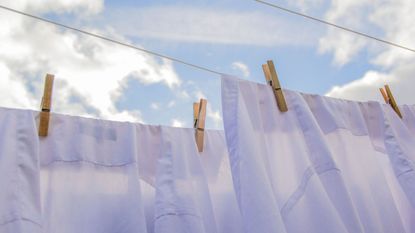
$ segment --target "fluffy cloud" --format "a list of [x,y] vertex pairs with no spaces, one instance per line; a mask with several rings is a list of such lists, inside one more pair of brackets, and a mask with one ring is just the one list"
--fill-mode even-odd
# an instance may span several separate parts
[[249,78],[250,72],[249,67],[245,64],[241,62],[233,62],[232,65],[232,69],[236,70],[242,73],[243,77],[247,78],[248,76]]
[[[349,62],[356,54],[365,49],[369,51],[370,62],[376,67],[372,70],[368,70],[364,76],[350,83],[340,86],[335,87],[327,93],[329,96],[360,100],[382,100],[378,88],[389,83],[399,104],[408,103],[414,104],[413,94],[411,89],[415,84],[415,80],[412,75],[415,73],[415,54],[401,49],[377,43],[371,41],[351,34],[339,33],[329,30],[328,34],[321,40],[320,50],[333,53],[335,62],[340,65]],[[368,2],[353,0],[346,1],[334,0],[331,8],[327,14],[327,18],[336,22],[339,20],[346,25],[350,25],[363,31],[370,31],[371,28],[377,28],[386,40],[393,41],[414,48],[413,38],[415,37],[415,31],[412,14],[415,10],[415,2],[410,0],[396,0],[381,1],[379,0]],[[351,13],[354,17],[349,17]]]
[[219,128],[224,126],[223,125],[222,115],[220,111],[221,110],[214,110],[210,104],[207,105],[206,113],[207,117],[213,122],[215,128]]
[[[122,111],[116,108],[115,103],[122,95],[128,80],[134,79],[144,84],[161,83],[173,90],[180,86],[181,82],[170,61],[159,60],[136,51],[93,38],[62,30],[54,26],[3,11],[0,15],[0,25],[2,29],[0,33],[0,81],[1,85],[0,106],[31,108],[38,109],[43,87],[43,78],[46,73],[56,74],[53,102],[53,111],[115,120],[142,121],[140,111]],[[11,1],[7,5],[21,9],[33,9],[44,14],[66,12],[85,14],[96,14],[102,7],[102,1],[71,1],[59,0],[46,4],[42,1]],[[97,31],[90,27],[88,30],[113,37],[117,36],[109,31]],[[117,38],[127,42],[126,38]]]
[[[319,40],[319,51],[322,53],[334,53],[334,63],[338,65],[343,65],[347,63],[352,59],[364,48],[372,41],[350,33],[342,31],[336,28],[328,27],[327,34]],[[368,32],[371,26],[366,14],[369,11],[374,10],[376,4],[372,4],[378,0],[369,2],[354,0],[349,0],[345,1],[339,0],[331,0],[331,6],[326,14],[326,19],[327,21],[336,23],[353,29]],[[353,17],[349,17],[352,13]]]
[[6,107],[16,107],[14,106],[28,107],[34,105],[34,103],[31,99],[23,83],[17,80],[11,79],[9,78],[11,73],[7,66],[1,63],[0,64],[0,100],[2,104]]
[[368,71],[362,78],[349,83],[342,86],[335,86],[325,95],[333,97],[340,97],[352,100],[361,101],[375,100],[382,101],[381,96],[377,87],[382,87],[385,82],[391,79],[387,75],[374,71]]
[[160,103],[154,102],[150,104],[150,107],[154,110],[159,110],[160,108]]
[[82,0],[26,0],[6,0],[1,3],[11,8],[12,8],[39,14],[40,13],[49,13],[51,12],[60,14],[61,13],[72,13],[85,15],[89,15],[98,13],[102,11],[104,6],[104,0],[90,0],[86,1]]
[[415,81],[412,76],[415,72],[415,68],[410,64],[407,64],[396,67],[388,72],[372,71],[368,71],[363,77],[345,85],[333,87],[326,95],[333,97],[349,99],[359,101],[377,100],[383,103],[383,99],[380,93],[379,88],[383,87],[384,83],[390,85],[395,98],[399,104],[414,104],[414,97],[411,88],[415,85]]
[[307,0],[291,0],[287,2],[290,6],[292,6],[298,8],[301,12],[305,13],[314,10],[319,7],[320,7],[324,1],[325,0],[315,0],[311,1]]
[[177,119],[172,119],[171,122],[171,126],[176,127],[183,127],[185,126],[185,122],[181,120]]

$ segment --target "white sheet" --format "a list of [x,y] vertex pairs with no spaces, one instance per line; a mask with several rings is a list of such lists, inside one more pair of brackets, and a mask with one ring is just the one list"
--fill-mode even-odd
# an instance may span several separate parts
[[229,165],[226,152],[225,140],[221,131],[211,131],[205,139],[204,153],[199,154],[195,146],[194,137],[194,130],[162,127],[162,154],[158,161],[156,187],[156,201],[155,232],[159,233],[182,232],[197,233],[242,232],[240,216],[233,190]]
[[402,105],[403,120],[399,119],[389,106],[374,102],[362,103],[285,91],[289,109],[287,113],[279,113],[271,88],[265,86],[224,76],[222,86],[222,100],[226,138],[223,131],[205,130],[205,152],[197,152],[193,129],[187,129],[107,121],[52,114],[48,137],[40,139],[37,135],[37,112],[26,110],[0,109],[0,233],[120,233],[154,233],[180,232],[203,233],[266,232],[272,233],[321,232],[415,232],[415,174],[414,170],[415,150],[415,107]]
[[50,123],[49,136],[41,139],[37,136],[36,112],[26,110],[0,109],[1,130],[0,135],[0,186],[0,233],[93,233],[198,232],[241,232],[240,215],[233,189],[224,135],[222,131],[206,130],[204,153],[197,152],[193,129],[185,129],[106,121],[53,114]]
[[388,106],[373,102],[361,103],[303,94],[284,90],[289,110],[286,114],[279,112],[271,87],[229,77],[222,77],[222,102],[225,129],[235,189],[246,232],[382,232],[415,232],[414,217],[414,177],[413,163],[415,141],[411,133],[410,122],[403,123]]
[[1,109],[0,114],[0,191],[0,233],[17,232],[15,233],[25,232],[40,233],[42,226],[42,219],[40,213],[39,165],[38,156],[38,143],[32,139],[36,137],[36,132],[34,119],[30,111],[11,110]]

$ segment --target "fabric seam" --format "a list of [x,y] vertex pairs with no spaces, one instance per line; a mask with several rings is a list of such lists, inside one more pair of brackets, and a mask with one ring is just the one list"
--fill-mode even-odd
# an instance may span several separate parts
[[97,166],[106,167],[121,167],[130,165],[135,164],[137,164],[137,162],[135,161],[119,164],[105,164],[92,161],[88,160],[64,160],[58,159],[60,160],[54,160],[47,163],[41,164],[41,166],[51,166],[56,163],[85,163],[92,164]]

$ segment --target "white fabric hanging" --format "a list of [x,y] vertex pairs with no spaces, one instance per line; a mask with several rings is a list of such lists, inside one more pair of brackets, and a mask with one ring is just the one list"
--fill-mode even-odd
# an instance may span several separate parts
[[241,232],[240,215],[233,189],[224,135],[222,131],[205,131],[205,151],[198,154],[194,137],[194,130],[97,120],[52,114],[48,137],[40,139],[37,135],[36,111],[18,110],[0,108],[0,188],[0,233],[113,233],[214,232],[223,233]]
[[34,128],[34,120],[30,111],[11,110],[1,109],[0,114],[0,206],[0,233],[16,232],[17,233],[26,232],[41,233],[42,223],[42,219],[40,213],[39,163],[37,155],[38,151],[38,143],[34,139],[36,136],[36,129]]
[[399,119],[390,107],[375,102],[361,103],[284,91],[290,110],[286,113],[279,112],[270,87],[228,77],[222,79],[222,100],[226,137],[223,131],[205,130],[205,146],[202,154],[197,151],[193,129],[187,129],[106,121],[52,114],[48,138],[37,137],[37,112],[26,110],[0,109],[0,233],[120,233],[160,233],[173,232],[210,233],[263,232],[271,233],[326,232],[415,232],[415,106],[402,106],[403,120]]
[[42,205],[43,231],[48,232],[60,232],[64,233],[81,232],[124,232],[128,233],[139,232],[147,232],[144,214],[144,203],[141,197],[140,180],[137,163],[138,145],[134,143],[137,137],[137,133],[133,124],[88,119],[55,115],[51,119],[51,124],[48,137],[41,139],[39,157],[41,164],[40,176],[42,196],[40,200]]
[[227,158],[225,141],[222,131],[211,131],[206,135],[204,151],[199,155],[195,146],[194,135],[194,130],[162,127],[162,152],[158,162],[156,186],[156,203],[155,232],[160,233],[183,232],[195,233],[242,232],[240,215],[233,189],[229,164]]
[[401,121],[389,106],[374,102],[362,103],[304,94],[284,90],[289,110],[286,114],[279,112],[272,89],[268,86],[237,79],[232,77],[222,77],[222,104],[226,137],[228,146],[234,185],[246,232],[305,232],[309,233],[336,232],[415,232],[415,188],[414,157],[415,153],[414,124],[410,119],[414,119],[413,108],[404,106],[404,117],[409,121]]

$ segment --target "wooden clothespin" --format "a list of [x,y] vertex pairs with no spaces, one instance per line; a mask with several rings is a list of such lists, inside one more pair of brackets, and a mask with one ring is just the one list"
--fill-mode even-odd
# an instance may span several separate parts
[[268,60],[267,63],[262,65],[263,70],[267,83],[272,86],[273,91],[277,102],[278,107],[281,112],[287,112],[288,108],[286,102],[283,92],[281,88],[274,64],[272,60]]
[[204,140],[204,133],[206,114],[206,110],[207,100],[204,99],[200,99],[200,103],[195,102],[194,104],[193,102],[194,118],[195,138],[199,152],[203,152]]
[[51,106],[52,91],[53,87],[54,75],[48,74],[47,73],[45,80],[44,91],[42,99],[40,116],[39,129],[39,136],[46,137],[48,134],[49,123]]
[[400,118],[402,118],[402,115],[396,102],[390,89],[389,85],[385,85],[384,87],[386,88],[382,89],[384,88],[379,88],[382,95],[386,103],[390,105]]

